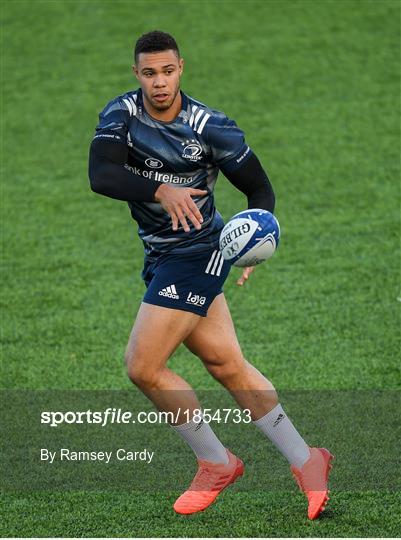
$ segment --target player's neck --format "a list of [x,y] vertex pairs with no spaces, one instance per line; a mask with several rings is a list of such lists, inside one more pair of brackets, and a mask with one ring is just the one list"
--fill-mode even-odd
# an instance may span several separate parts
[[146,111],[151,117],[159,121],[166,122],[170,122],[174,120],[179,114],[181,110],[182,105],[182,101],[181,92],[179,91],[176,96],[172,104],[168,109],[164,110],[159,110],[155,108],[149,103],[143,94],[143,104]]

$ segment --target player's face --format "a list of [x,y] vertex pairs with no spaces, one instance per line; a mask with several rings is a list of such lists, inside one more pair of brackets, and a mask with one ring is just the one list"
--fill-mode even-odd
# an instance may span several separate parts
[[177,115],[181,102],[179,91],[180,87],[180,79],[183,69],[183,59],[179,59],[173,49],[160,52],[152,53],[140,53],[138,59],[137,63],[133,68],[135,74],[141,86],[144,97],[145,103],[152,113],[167,111],[171,108],[176,109],[178,105]]

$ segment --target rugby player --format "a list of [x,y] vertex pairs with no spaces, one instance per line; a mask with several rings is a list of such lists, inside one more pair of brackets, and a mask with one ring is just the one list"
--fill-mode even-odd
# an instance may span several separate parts
[[[327,481],[332,455],[325,448],[310,448],[299,434],[279,403],[273,386],[242,354],[222,288],[231,267],[219,253],[218,241],[223,222],[214,205],[213,191],[219,171],[248,199],[248,207],[274,211],[275,199],[271,184],[256,155],[245,142],[244,133],[223,113],[210,108],[180,91],[180,80],[184,65],[176,41],[167,33],[154,31],[139,37],[135,47],[133,71],[141,87],[111,100],[102,111],[90,149],[89,176],[92,190],[100,194],[127,202],[144,245],[145,258],[142,276],[147,288],[129,339],[126,351],[127,370],[131,380],[161,411],[193,411],[201,408],[195,393],[186,381],[167,367],[168,359],[181,343],[199,357],[211,375],[231,393],[241,407],[250,410],[253,422],[289,461],[293,475],[308,499],[308,518],[315,519],[325,507],[328,499]],[[190,420],[181,413],[172,428],[190,445],[198,460],[198,471],[190,487],[174,503],[176,513],[190,514],[204,510],[214,501],[220,492],[243,473],[244,464],[224,446],[207,422]],[[242,286],[254,268],[246,268],[237,283]]]

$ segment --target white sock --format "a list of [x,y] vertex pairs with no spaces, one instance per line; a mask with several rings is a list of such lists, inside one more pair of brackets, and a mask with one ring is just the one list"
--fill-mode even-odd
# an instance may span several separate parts
[[294,467],[300,468],[310,458],[310,451],[308,446],[302,438],[284,412],[280,404],[279,404],[261,418],[253,422],[270,440]]
[[195,422],[192,420],[187,423],[176,426],[171,426],[188,444],[192,449],[198,458],[204,460],[214,463],[222,463],[227,464],[229,460],[226,449],[214,433],[209,424],[201,420],[201,422]]

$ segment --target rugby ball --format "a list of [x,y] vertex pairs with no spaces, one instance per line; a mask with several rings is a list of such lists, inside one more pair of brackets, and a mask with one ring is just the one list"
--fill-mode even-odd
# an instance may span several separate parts
[[225,226],[221,232],[219,242],[219,248],[225,260],[238,267],[245,267],[257,265],[270,258],[274,253],[278,245],[280,236],[280,227],[278,221],[274,215],[268,211],[260,209],[250,209],[241,212],[233,216]]

